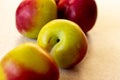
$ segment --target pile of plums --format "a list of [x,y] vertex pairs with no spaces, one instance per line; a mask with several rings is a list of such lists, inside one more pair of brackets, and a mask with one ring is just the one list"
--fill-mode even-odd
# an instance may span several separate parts
[[0,62],[0,80],[58,80],[59,78],[59,67],[62,68],[66,69],[74,67],[76,65],[83,60],[87,52],[88,45],[87,38],[85,34],[92,29],[96,21],[97,15],[97,8],[95,0],[22,0],[22,2],[21,2],[16,10],[16,27],[19,32],[24,36],[29,38],[33,38],[37,39],[36,44],[31,42],[24,43],[19,45],[5,55]]

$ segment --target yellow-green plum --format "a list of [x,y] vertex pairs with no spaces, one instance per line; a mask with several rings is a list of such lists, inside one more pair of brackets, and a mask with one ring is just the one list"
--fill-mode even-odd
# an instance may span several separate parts
[[45,24],[51,20],[55,19],[57,16],[57,8],[56,4],[54,0],[23,0],[18,6],[16,12],[16,26],[18,31],[23,35],[30,38],[37,38],[39,31]]
[[88,47],[87,40],[87,39],[84,33],[79,26],[75,23],[71,21],[63,19],[55,19],[57,20],[53,20],[49,22],[40,30],[37,41],[38,45],[40,46],[45,50],[49,52],[50,54],[54,59],[59,67],[64,68],[70,68],[75,66],[76,65],[80,62],[81,62],[85,55],[87,51],[87,45]]
[[1,61],[0,66],[0,80],[58,80],[59,76],[59,69],[57,65],[51,56],[47,53],[41,48],[37,45],[33,43],[26,43],[22,44],[18,46],[6,54]]

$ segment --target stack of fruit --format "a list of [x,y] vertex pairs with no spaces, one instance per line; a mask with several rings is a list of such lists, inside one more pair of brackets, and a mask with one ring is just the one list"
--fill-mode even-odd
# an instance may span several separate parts
[[94,0],[43,0],[23,0],[18,7],[16,11],[16,25],[19,32],[23,35],[29,38],[36,38],[37,40],[37,44],[32,43],[30,42],[21,44],[12,50],[1,60],[0,65],[0,80],[58,80],[59,78],[59,67],[61,68],[65,68],[65,69],[73,67],[83,60],[84,57],[87,51],[88,43],[87,44],[87,39],[85,34],[90,30],[91,30],[95,23],[97,15],[97,8],[96,4]]

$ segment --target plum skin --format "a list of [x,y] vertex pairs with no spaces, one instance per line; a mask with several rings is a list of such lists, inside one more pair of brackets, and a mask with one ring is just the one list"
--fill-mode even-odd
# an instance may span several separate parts
[[57,6],[58,6],[58,18],[66,19],[76,22],[82,29],[86,34],[89,30],[91,30],[95,23],[97,18],[97,6],[95,1],[93,0],[60,0]]

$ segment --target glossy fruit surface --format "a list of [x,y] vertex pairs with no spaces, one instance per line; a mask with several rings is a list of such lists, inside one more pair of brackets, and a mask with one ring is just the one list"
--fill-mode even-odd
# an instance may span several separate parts
[[46,24],[41,30],[38,36],[38,40],[37,41],[38,45],[42,47],[44,49],[50,53],[55,60],[58,65],[59,66],[63,68],[69,68],[74,66],[80,62],[84,57],[86,53],[87,49],[87,41],[86,37],[84,33],[79,26],[75,23],[71,21],[62,19],[56,19],[58,20],[53,20]]
[[[38,46],[32,43],[26,43],[22,44],[12,50],[2,59],[1,64],[0,70],[1,70],[4,72],[0,72],[1,76],[0,74],[0,79],[5,80],[58,80],[59,76],[59,73],[58,68],[56,64],[52,58],[44,51]],[[2,78],[7,78],[5,79]],[[4,77],[3,76],[4,74]]]
[[16,26],[19,32],[23,35],[30,38],[37,38],[39,31],[45,24],[51,20],[55,19],[57,15],[57,8],[56,4],[54,0],[23,0],[19,5],[16,11]]
[[70,20],[76,22],[82,29],[85,33],[92,29],[92,28],[94,25],[96,21],[97,15],[97,6],[95,0],[59,0],[59,3],[57,4],[58,8],[58,18],[61,18]]

